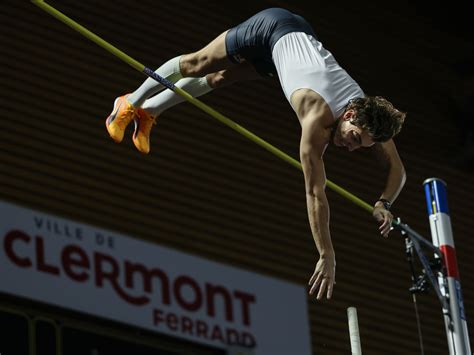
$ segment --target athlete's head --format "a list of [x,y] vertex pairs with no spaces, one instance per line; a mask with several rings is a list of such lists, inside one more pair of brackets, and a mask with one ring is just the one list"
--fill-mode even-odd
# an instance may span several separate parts
[[395,109],[391,103],[382,97],[376,96],[372,97],[357,98],[351,101],[346,108],[345,112],[339,120],[334,136],[334,144],[338,146],[343,146],[352,151],[361,147],[367,147],[372,145],[376,142],[384,142],[390,139],[399,133],[403,124],[406,114]]

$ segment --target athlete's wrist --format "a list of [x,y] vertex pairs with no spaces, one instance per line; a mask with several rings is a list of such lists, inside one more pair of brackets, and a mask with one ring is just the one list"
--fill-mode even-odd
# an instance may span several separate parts
[[386,209],[386,210],[390,210],[392,204],[389,200],[382,198],[381,198],[377,200],[374,206],[377,207],[382,207]]

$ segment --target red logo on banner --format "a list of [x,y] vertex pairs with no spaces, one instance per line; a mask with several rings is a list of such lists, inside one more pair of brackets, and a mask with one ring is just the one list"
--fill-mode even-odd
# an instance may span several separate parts
[[[150,294],[154,293],[152,282],[155,278],[160,281],[161,289],[161,304],[169,305],[173,302],[188,312],[195,312],[204,308],[209,317],[216,317],[216,304],[222,304],[226,321],[234,322],[236,317],[233,310],[238,309],[240,318],[245,326],[251,326],[251,305],[257,301],[255,295],[238,290],[231,290],[221,285],[217,285],[207,282],[202,286],[192,277],[185,275],[181,275],[173,279],[163,270],[156,268],[150,268],[140,263],[127,260],[120,261],[110,255],[96,251],[90,255],[78,245],[70,244],[63,247],[56,263],[46,259],[47,252],[44,238],[40,236],[32,237],[20,230],[12,230],[5,235],[4,242],[5,253],[12,263],[22,268],[34,268],[38,271],[57,277],[63,274],[75,282],[85,282],[93,279],[96,287],[101,288],[108,282],[120,298],[133,305],[142,306],[151,303]],[[22,255],[14,248],[19,244],[30,246],[34,249],[34,257]],[[131,295],[130,291],[138,292],[143,291],[142,296]],[[120,285],[119,280],[125,280],[125,286]],[[136,284],[137,279],[141,280],[141,284]],[[189,296],[190,290],[192,294],[192,300]],[[186,296],[183,290],[187,290]]]

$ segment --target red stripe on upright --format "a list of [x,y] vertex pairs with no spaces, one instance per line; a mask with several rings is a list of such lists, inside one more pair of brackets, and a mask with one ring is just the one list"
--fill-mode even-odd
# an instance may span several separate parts
[[456,253],[454,248],[448,245],[441,245],[440,249],[444,256],[445,264],[445,265],[447,269],[447,276],[452,277],[459,279],[459,275],[456,256]]

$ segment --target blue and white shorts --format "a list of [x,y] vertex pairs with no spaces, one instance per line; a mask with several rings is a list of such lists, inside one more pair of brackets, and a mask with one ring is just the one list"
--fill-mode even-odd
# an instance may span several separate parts
[[272,8],[261,11],[244,22],[230,29],[227,34],[225,39],[227,55],[232,62],[237,64],[241,63],[244,59],[252,64],[260,75],[267,77],[277,76],[277,72],[272,59],[272,51],[275,44],[281,37],[288,33],[295,32],[303,32],[316,38],[313,29],[305,19],[286,10],[281,8]]

